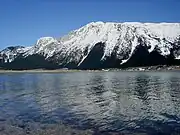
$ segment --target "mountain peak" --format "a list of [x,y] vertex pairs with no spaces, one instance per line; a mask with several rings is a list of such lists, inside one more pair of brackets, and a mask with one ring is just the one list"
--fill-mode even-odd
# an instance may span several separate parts
[[101,21],[97,21],[95,22],[91,22],[86,25],[96,25],[103,24],[105,23]]
[[39,39],[38,40],[36,44],[37,45],[45,45],[50,43],[56,41],[53,37],[42,37]]

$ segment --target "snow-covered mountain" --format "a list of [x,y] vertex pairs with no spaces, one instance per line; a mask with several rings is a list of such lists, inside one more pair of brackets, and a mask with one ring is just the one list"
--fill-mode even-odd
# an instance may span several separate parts
[[[28,47],[14,46],[16,47],[9,47],[1,51],[0,52],[0,59],[2,67],[11,68],[28,68],[25,64],[31,65],[30,68],[61,68],[65,67],[70,68],[91,69],[104,68],[114,68],[132,66],[145,66],[167,64],[169,65],[180,64],[179,60],[180,58],[180,23],[141,23],[135,22],[115,23],[93,22],[84,26],[79,29],[75,30],[64,36],[58,39],[51,37],[46,37],[40,38],[34,46]],[[22,67],[21,63],[24,63]],[[34,67],[34,63],[36,63]]]

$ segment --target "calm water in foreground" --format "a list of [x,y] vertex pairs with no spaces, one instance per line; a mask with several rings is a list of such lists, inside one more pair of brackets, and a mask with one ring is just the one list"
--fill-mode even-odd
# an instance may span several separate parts
[[0,74],[0,134],[10,134],[25,133],[29,134],[35,131],[44,130],[50,126],[52,128],[58,124],[65,125],[65,128],[70,127],[79,131],[88,130],[92,131],[93,134],[113,134],[120,133],[129,134],[133,133],[160,134],[180,134],[180,72],[119,72],[115,71],[105,72],[93,72],[81,71],[83,72],[51,73],[10,73]]

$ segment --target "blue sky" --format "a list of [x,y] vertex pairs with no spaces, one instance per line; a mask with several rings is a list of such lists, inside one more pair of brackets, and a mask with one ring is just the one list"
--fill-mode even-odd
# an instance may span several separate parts
[[48,36],[59,37],[90,22],[94,21],[115,22],[165,22],[180,22],[180,0],[63,0],[1,0],[0,3],[0,49],[12,45],[22,45],[27,46],[35,44],[37,39],[44,36]]

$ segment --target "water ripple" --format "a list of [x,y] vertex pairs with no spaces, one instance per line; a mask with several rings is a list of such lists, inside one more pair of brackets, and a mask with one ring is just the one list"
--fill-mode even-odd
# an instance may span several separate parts
[[35,124],[38,128],[38,125],[46,124],[50,124],[62,122],[73,127],[81,129],[90,129],[94,131],[98,134],[114,133],[118,132],[125,133],[167,134],[169,134],[180,132],[180,81],[179,72],[93,72],[75,72],[73,73],[60,73],[54,74],[48,73],[40,74],[42,73],[7,74],[0,75],[0,122],[2,122],[12,126],[16,125],[21,128],[28,128],[28,123]]

